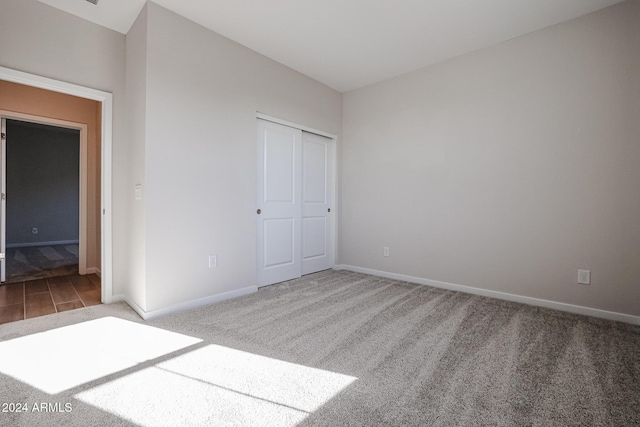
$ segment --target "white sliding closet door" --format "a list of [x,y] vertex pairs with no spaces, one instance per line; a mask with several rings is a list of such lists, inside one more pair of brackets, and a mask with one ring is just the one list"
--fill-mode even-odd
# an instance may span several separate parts
[[259,120],[258,209],[257,240],[258,286],[262,286],[301,277],[301,222],[300,218],[302,206],[299,187],[301,182],[302,160],[301,144],[302,134],[300,130],[265,121]]
[[303,131],[302,142],[303,159],[302,174],[302,275],[307,274],[331,268],[333,261],[333,228],[331,208],[333,197],[333,172],[331,158],[332,151],[330,144],[334,141],[328,138]]
[[257,264],[258,286],[264,286],[296,278],[302,275],[330,268],[333,262],[333,228],[331,207],[333,166],[331,144],[334,140],[264,120],[258,120],[258,151]]

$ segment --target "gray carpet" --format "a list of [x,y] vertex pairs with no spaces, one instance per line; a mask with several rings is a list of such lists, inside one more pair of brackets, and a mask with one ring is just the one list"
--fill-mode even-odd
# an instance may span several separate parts
[[[258,293],[146,322],[142,322],[124,303],[82,309],[0,326],[0,402],[57,403],[61,409],[68,403],[71,411],[7,413],[0,412],[0,425],[24,426],[55,425],[236,425],[471,426],[475,425],[596,426],[640,425],[640,327],[353,273],[326,271],[262,289]],[[115,368],[84,378],[87,369],[106,355]],[[39,356],[24,357],[29,347]],[[73,332],[68,338],[61,337],[60,330]],[[57,351],[42,346],[52,342]],[[123,327],[131,333],[113,333]]]
[[6,253],[6,283],[12,283],[51,277],[66,276],[78,274],[78,261],[79,251],[77,243],[68,245],[58,245],[31,247],[7,248]]

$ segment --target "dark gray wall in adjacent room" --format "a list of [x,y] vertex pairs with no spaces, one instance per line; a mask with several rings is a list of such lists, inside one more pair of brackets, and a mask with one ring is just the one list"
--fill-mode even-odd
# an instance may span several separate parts
[[[79,240],[79,131],[12,120],[7,120],[7,232],[6,241],[7,245],[37,244],[41,242],[52,242],[75,241]],[[38,234],[32,234],[32,228],[38,228]]]

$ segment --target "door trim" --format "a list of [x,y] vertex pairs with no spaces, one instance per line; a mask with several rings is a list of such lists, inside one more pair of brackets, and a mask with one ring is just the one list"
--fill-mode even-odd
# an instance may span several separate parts
[[2,134],[0,142],[0,191],[3,196],[1,201],[0,199],[0,251],[3,257],[0,264],[0,284],[6,281],[6,202],[6,120],[0,116],[0,126]]
[[86,258],[87,246],[87,197],[88,193],[87,186],[87,164],[88,160],[87,153],[87,135],[88,127],[86,124],[37,116],[29,114],[0,110],[0,117],[4,119],[35,123],[76,130],[80,130],[80,145],[79,149],[80,155],[79,186],[79,245],[78,270],[81,275],[87,274],[87,262]]
[[337,141],[337,135],[336,135],[322,131],[298,124],[282,119],[267,115],[257,111],[256,116],[257,118],[297,129],[329,138]]
[[0,79],[3,80],[84,98],[101,102],[102,106],[101,147],[101,207],[102,211],[101,220],[101,299],[103,303],[111,303],[113,299],[113,268],[112,249],[113,245],[112,238],[112,140],[113,118],[113,95],[107,92],[44,77],[3,67],[0,67]]

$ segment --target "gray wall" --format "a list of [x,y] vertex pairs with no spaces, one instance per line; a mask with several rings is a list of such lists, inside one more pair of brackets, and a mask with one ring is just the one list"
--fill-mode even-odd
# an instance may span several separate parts
[[129,236],[129,261],[127,265],[127,277],[130,284],[127,295],[135,304],[144,309],[146,305],[147,296],[145,274],[145,220],[144,199],[136,200],[132,196],[134,192],[134,185],[145,184],[145,156],[147,91],[147,5],[145,5],[126,36],[126,99],[128,116],[127,127],[127,134],[129,150],[129,161],[132,166],[132,182],[128,189],[129,195],[133,202],[128,205],[128,218],[130,225]]
[[[147,126],[143,129],[137,125],[131,143],[134,148],[136,162],[144,165],[144,200],[137,201],[144,212],[146,310],[156,310],[176,304],[256,286],[256,257],[257,111],[336,134],[341,133],[341,94],[307,77],[152,3],[147,3],[146,21],[140,20],[137,25],[147,27],[145,47],[128,39],[128,47],[146,55],[146,66],[132,64],[126,79],[139,81],[140,86],[131,101],[136,121],[143,118]],[[218,268],[208,269],[208,254],[218,254]],[[136,28],[134,32],[141,42],[144,37]],[[147,105],[145,114],[134,106]]]
[[[7,229],[6,242],[8,246],[29,244],[36,245],[41,242],[54,242],[77,241],[79,237],[79,159],[80,131],[60,128],[11,120],[7,120],[6,176],[7,180]],[[38,235],[31,234],[34,227],[38,228]]]
[[[345,94],[342,163],[341,260],[343,264],[634,315],[640,315],[640,1],[634,0],[397,78]],[[577,285],[577,269],[591,269],[592,285]],[[391,257],[382,257],[382,246],[390,246]]]
[[[638,234],[640,171],[640,81],[640,2],[635,0],[395,79],[343,95],[151,3],[128,52],[131,59],[140,51],[143,62],[125,66],[125,37],[32,0],[4,0],[0,20],[0,65],[114,93],[113,191],[114,294],[145,295],[141,307],[150,310],[255,285],[255,110],[340,135],[344,125],[343,147],[338,160],[341,181],[340,254],[342,263],[625,313],[640,314],[640,244]],[[126,135],[125,69],[133,89],[129,106],[139,124]],[[592,269],[592,286],[578,286],[575,282],[577,268]],[[219,254],[219,268],[207,270],[207,254]],[[134,201],[134,184],[144,184],[144,201]],[[391,257],[382,258],[382,246],[391,246]]]

